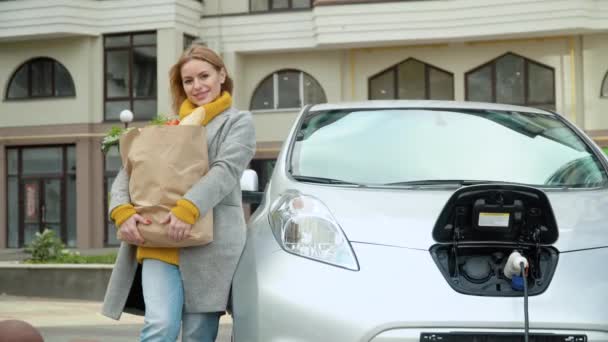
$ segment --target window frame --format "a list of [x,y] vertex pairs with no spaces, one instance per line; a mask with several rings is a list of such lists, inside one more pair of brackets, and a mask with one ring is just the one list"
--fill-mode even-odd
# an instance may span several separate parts
[[[256,85],[251,96],[249,107],[250,111],[255,112],[271,112],[294,111],[300,110],[304,105],[304,75],[306,74],[318,84],[326,102],[327,100],[327,95],[320,82],[310,74],[302,70],[288,68],[286,69],[280,69],[265,77]],[[300,107],[278,107],[279,101],[279,78],[278,74],[282,72],[295,72],[299,73],[298,86],[298,92]],[[253,109],[253,101],[257,91],[261,85],[270,78],[272,78],[273,104],[273,108],[261,109]]]
[[[109,194],[107,190],[109,184],[110,186],[109,179],[111,178],[115,179],[120,171],[120,168],[118,171],[108,170],[107,167],[107,155],[105,152],[103,155],[103,185],[104,217],[104,223],[103,227],[104,233],[104,237],[103,242],[105,247],[115,247],[120,246],[120,240],[115,244],[109,242],[110,238],[108,229],[111,222],[108,214],[109,208]],[[118,149],[117,145],[112,147]]]
[[[608,71],[606,72],[600,87],[600,98],[604,99],[608,99],[608,75]],[[607,89],[606,93],[604,93],[604,88],[606,88]]]
[[[42,57],[36,57],[28,59],[17,67],[11,75],[7,84],[4,97],[5,101],[17,101],[37,99],[66,98],[76,98],[76,88],[73,77],[64,64],[53,58],[44,56]],[[32,78],[32,65],[36,62],[42,62],[47,61],[52,63],[50,83],[51,81],[51,95],[32,95],[32,87],[33,83]],[[57,63],[66,70],[73,89],[73,94],[65,95],[55,95],[56,86],[55,86],[57,73],[56,68]],[[27,96],[21,97],[9,97],[10,90],[16,75],[24,67],[28,69],[26,70],[27,76]]]
[[548,106],[551,103],[533,103],[529,101],[529,64],[533,64],[549,70],[552,72],[553,80],[552,84],[553,108],[555,108],[557,104],[555,73],[555,68],[512,52],[508,52],[491,60],[464,73],[465,89],[465,100],[470,102],[469,95],[469,81],[468,76],[473,73],[485,67],[490,66],[491,74],[491,83],[492,103],[497,103],[497,75],[496,62],[500,59],[506,56],[511,55],[515,57],[523,59],[524,64],[523,71],[524,103],[520,104],[510,104],[513,105],[536,107]]
[[398,95],[399,82],[398,71],[400,65],[409,61],[414,61],[423,64],[425,77],[424,79],[425,85],[425,98],[419,100],[432,100],[430,97],[431,93],[430,88],[430,70],[431,68],[450,75],[452,79],[452,96],[451,100],[455,100],[455,88],[454,73],[444,69],[412,57],[410,57],[384,69],[368,78],[368,90],[367,99],[372,101],[372,89],[371,84],[372,80],[383,75],[388,72],[393,72],[393,82],[394,98],[391,100],[399,100]]
[[[110,102],[129,101],[129,108],[124,108],[133,111],[134,101],[135,99],[133,95],[133,74],[134,52],[134,48],[139,47],[152,47],[156,48],[156,65],[158,68],[158,35],[157,31],[143,31],[139,32],[134,32],[110,34],[104,35],[102,43],[103,49],[103,94],[102,109],[104,122],[113,123],[121,121],[118,119],[107,119],[106,114],[106,103]],[[127,86],[128,90],[128,97],[118,97],[108,98],[107,89],[107,80],[108,60],[107,55],[109,51],[127,51],[128,55],[129,81]],[[110,47],[106,47],[106,39],[109,37],[120,37],[129,36],[129,46]],[[147,34],[155,34],[155,44],[140,44],[134,45],[134,36],[139,35],[144,35]],[[158,86],[157,84],[156,96],[137,97],[137,100],[154,100],[158,101]],[[157,103],[157,111],[158,109],[158,102]]]
[[288,4],[287,8],[273,8],[273,0],[267,0],[267,10],[253,10],[252,1],[254,0],[249,0],[249,13],[256,13],[254,14],[263,13],[275,13],[280,12],[303,11],[307,11],[313,9],[313,0],[308,0],[309,4],[309,7],[303,7],[293,8],[293,0],[287,0]]

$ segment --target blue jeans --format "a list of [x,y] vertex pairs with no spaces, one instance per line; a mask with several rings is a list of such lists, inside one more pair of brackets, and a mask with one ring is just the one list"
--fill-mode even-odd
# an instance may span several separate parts
[[176,342],[182,326],[182,342],[214,342],[217,336],[220,312],[204,313],[189,313],[183,312],[184,306],[184,292],[179,267],[154,259],[144,259],[142,267],[142,283],[145,306],[146,306],[144,324],[140,336],[141,342]]

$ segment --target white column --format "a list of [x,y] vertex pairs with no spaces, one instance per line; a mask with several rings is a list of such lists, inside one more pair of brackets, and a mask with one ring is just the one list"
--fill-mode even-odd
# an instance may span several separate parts
[[[235,52],[231,51],[229,52],[220,52],[222,59],[223,57],[224,62],[229,74],[233,81],[234,85],[234,89],[232,94],[234,101],[234,105],[239,109],[243,110],[248,109],[249,103],[249,99],[245,98],[245,79],[243,69],[243,60],[241,56]],[[214,50],[218,53],[220,51]]]
[[157,34],[157,114],[171,115],[175,114],[171,108],[172,104],[172,100],[169,88],[169,72],[171,67],[176,63],[182,52],[183,38],[183,34],[172,27],[168,29],[158,29]]

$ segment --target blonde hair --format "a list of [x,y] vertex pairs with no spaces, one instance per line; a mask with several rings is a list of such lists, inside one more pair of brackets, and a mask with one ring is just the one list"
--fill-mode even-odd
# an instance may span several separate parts
[[233,81],[228,74],[224,62],[218,54],[208,47],[194,43],[186,50],[172,67],[169,72],[170,80],[170,89],[173,101],[173,108],[176,114],[178,112],[181,105],[187,97],[183,87],[183,81],[181,75],[181,70],[184,64],[192,60],[200,60],[210,64],[219,72],[223,69],[226,74],[226,78],[224,82],[221,86],[221,92],[226,91],[231,94],[233,90]]

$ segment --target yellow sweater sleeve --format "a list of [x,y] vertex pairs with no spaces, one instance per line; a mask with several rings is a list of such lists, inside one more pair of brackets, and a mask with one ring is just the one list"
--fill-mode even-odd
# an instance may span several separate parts
[[133,206],[134,205],[127,203],[129,204],[124,204],[116,207],[112,211],[110,216],[112,220],[114,220],[116,227],[118,228],[128,219],[133,215],[137,213],[136,212]]
[[[163,261],[175,265],[179,264],[179,248],[159,248],[143,247],[139,246],[137,250],[137,254],[136,258],[140,264],[145,259],[154,259]],[[171,212],[179,219],[193,225],[199,216],[199,210],[193,203],[185,199],[181,199],[176,202],[176,206],[171,209]]]
[[199,211],[197,207],[193,203],[186,199],[181,199],[177,201],[176,206],[171,209],[171,212],[180,220],[190,224],[194,224],[199,216]]

